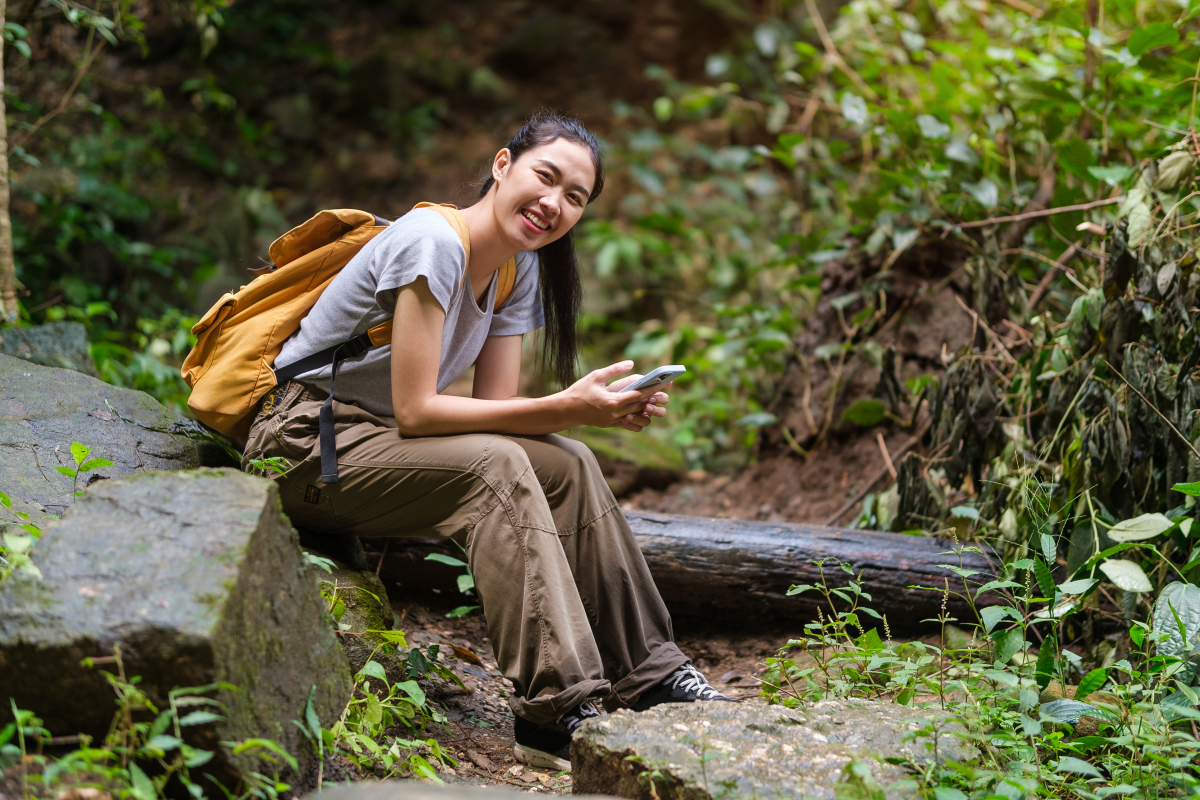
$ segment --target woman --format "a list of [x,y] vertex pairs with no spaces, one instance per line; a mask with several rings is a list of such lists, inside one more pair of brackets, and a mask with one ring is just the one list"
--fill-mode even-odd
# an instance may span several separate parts
[[[582,424],[640,431],[666,412],[667,394],[650,390],[615,393],[638,375],[605,384],[633,367],[625,360],[573,381],[580,288],[571,230],[604,186],[598,141],[577,120],[538,113],[496,155],[478,203],[459,212],[418,207],[378,235],[337,275],[275,361],[281,367],[394,318],[391,344],[340,364],[333,406],[338,476],[335,484],[321,481],[318,411],[332,387],[328,368],[301,375],[269,395],[251,430],[245,461],[280,455],[295,464],[279,482],[284,510],[300,528],[364,536],[452,536],[464,541],[499,667],[512,684],[517,758],[536,765],[565,769],[571,735],[585,718],[598,715],[590,700],[642,710],[658,703],[723,700],[672,641],[671,621],[632,534],[589,449],[556,433]],[[545,325],[544,359],[567,389],[543,398],[518,398],[522,336]],[[502,308],[495,309],[498,270],[515,256],[516,280]],[[472,398],[439,394],[472,364],[476,365]],[[465,223],[470,243],[461,240],[451,222]]]

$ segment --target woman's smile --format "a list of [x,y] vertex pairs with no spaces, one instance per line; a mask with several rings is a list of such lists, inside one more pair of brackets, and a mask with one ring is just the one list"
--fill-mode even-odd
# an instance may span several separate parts
[[551,229],[551,224],[541,215],[537,212],[530,209],[522,209],[520,212],[526,223],[526,225],[537,233],[543,233]]

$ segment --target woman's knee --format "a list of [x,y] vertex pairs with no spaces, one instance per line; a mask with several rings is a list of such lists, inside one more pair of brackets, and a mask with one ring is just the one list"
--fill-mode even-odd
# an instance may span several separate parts
[[483,460],[484,470],[488,478],[506,485],[517,480],[532,469],[529,455],[516,441],[503,436],[497,435],[490,438],[485,445]]

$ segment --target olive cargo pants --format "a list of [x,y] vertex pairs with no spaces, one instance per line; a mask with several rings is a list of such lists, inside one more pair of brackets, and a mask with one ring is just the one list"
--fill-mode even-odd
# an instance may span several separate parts
[[515,714],[536,723],[549,722],[588,698],[606,697],[627,705],[688,661],[673,642],[671,622],[634,537],[588,447],[563,436],[512,436],[489,434],[402,438],[393,424],[351,405],[334,402],[339,481],[327,487],[321,480],[318,416],[324,393],[291,381],[267,395],[251,429],[243,462],[280,455],[294,465],[277,480],[284,510],[297,526],[320,532],[369,536],[465,536],[465,545],[499,668],[516,689],[509,702]]

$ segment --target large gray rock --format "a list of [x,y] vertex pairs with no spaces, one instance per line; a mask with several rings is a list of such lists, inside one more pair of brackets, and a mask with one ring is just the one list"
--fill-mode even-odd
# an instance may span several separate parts
[[92,448],[91,456],[113,461],[113,466],[88,472],[81,477],[79,489],[98,478],[109,478],[146,470],[184,469],[226,463],[224,454],[216,444],[201,438],[196,424],[179,419],[146,393],[113,386],[75,371],[40,366],[0,354],[0,490],[11,497],[15,508],[36,517],[46,513],[61,515],[72,503],[72,479],[54,471],[57,466],[75,467],[69,446],[75,441]]
[[239,689],[217,693],[227,722],[190,729],[195,745],[223,752],[205,768],[228,785],[248,764],[229,755],[216,743],[258,737],[274,739],[304,763],[313,753],[292,720],[302,719],[311,688],[316,687],[314,708],[326,727],[340,714],[351,693],[349,673],[300,550],[296,534],[281,513],[277,489],[271,481],[227,469],[204,469],[186,472],[149,472],[95,484],[59,521],[47,524],[33,554],[44,578],[16,575],[0,591],[0,725],[8,712],[10,695],[18,707],[34,711],[55,735],[81,732],[103,737],[114,715],[114,693],[97,670],[81,667],[81,658],[110,655],[119,644],[127,676],[142,676],[140,686],[160,710],[166,708],[170,689],[225,681]]
[[78,371],[93,377],[99,376],[87,342],[86,328],[78,322],[60,321],[27,328],[6,327],[0,330],[0,354],[16,357],[34,364]]
[[[934,720],[935,714],[897,705],[847,700],[822,702],[799,711],[781,707],[717,702],[662,705],[640,714],[625,710],[588,722],[572,742],[572,775],[576,792],[599,792],[625,798],[707,800],[718,796],[835,799],[835,787],[851,759],[868,764],[874,780],[890,798],[908,798],[914,786],[902,768],[876,760],[896,756],[923,763],[932,757],[927,738],[911,738],[921,725],[911,720]],[[944,724],[937,745],[940,760],[969,761],[978,756],[954,734],[954,725]]]

